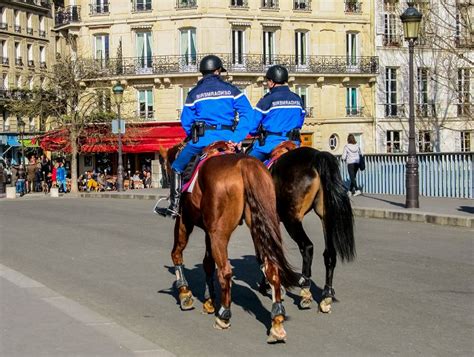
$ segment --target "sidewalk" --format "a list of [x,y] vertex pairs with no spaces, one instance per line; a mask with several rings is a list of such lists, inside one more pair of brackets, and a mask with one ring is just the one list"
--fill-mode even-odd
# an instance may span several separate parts
[[[408,209],[404,208],[405,200],[405,196],[379,195],[371,194],[367,194],[351,198],[354,213],[355,217],[376,218],[429,223],[443,225],[474,228],[474,200],[470,199],[435,198],[431,197],[420,197],[420,209]],[[158,200],[159,198],[166,197],[169,193],[169,189],[142,189],[140,190],[131,190],[120,192],[80,193],[79,197],[94,198],[144,199],[147,200]]]
[[122,327],[112,321],[65,297],[60,295],[38,282],[0,264],[0,314],[1,318],[0,323],[1,332],[0,345],[0,356],[107,356],[141,356],[145,357],[158,356],[174,356],[170,352]]

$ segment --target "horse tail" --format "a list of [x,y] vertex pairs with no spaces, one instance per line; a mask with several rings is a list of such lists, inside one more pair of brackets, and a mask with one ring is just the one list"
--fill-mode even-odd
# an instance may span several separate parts
[[296,286],[298,282],[298,276],[285,257],[278,215],[276,209],[276,196],[272,178],[267,169],[257,160],[253,158],[247,157],[241,160],[246,203],[248,205],[251,215],[250,217],[251,221],[250,228],[257,252],[258,256],[264,261],[265,258],[272,262],[279,270],[281,283],[285,288],[290,288]]
[[354,236],[354,222],[352,209],[350,201],[340,173],[339,164],[335,156],[327,152],[315,151],[313,164],[320,177],[323,188],[324,198],[324,215],[323,222],[327,241],[327,245],[332,243],[342,261],[352,261],[356,254]]

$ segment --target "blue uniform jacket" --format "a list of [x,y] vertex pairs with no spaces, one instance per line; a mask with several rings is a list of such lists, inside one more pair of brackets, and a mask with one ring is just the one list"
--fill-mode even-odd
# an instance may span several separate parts
[[275,87],[258,102],[254,112],[254,119],[253,126],[250,131],[255,135],[258,127],[261,123],[264,130],[276,133],[282,133],[283,136],[292,129],[301,129],[306,114],[302,99],[295,93],[291,92],[287,86]]
[[191,134],[191,128],[194,122],[199,121],[203,121],[209,125],[217,125],[218,129],[222,125],[232,126],[234,123],[235,112],[239,113],[239,121],[235,131],[223,130],[206,130],[205,135],[199,139],[199,145],[204,147],[216,140],[231,140],[235,142],[239,142],[243,140],[249,132],[246,130],[253,119],[253,109],[247,97],[238,88],[231,84],[222,80],[218,75],[209,74],[205,76],[198,82],[196,87],[191,90],[188,95],[182,112],[181,119],[182,126],[188,136]]

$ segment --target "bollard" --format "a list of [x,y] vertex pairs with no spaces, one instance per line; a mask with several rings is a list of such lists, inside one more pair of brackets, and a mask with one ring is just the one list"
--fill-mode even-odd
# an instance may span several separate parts
[[59,197],[59,189],[57,188],[51,188],[50,191],[50,197]]
[[6,198],[11,199],[15,199],[16,197],[16,188],[14,187],[6,187]]

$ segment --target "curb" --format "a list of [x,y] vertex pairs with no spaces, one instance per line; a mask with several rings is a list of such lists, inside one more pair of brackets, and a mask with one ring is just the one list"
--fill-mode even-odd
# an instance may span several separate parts
[[[474,218],[452,215],[445,215],[433,213],[419,212],[410,212],[398,210],[388,210],[373,208],[369,208],[353,207],[353,212],[356,217],[383,219],[402,221],[407,221],[421,223],[426,223],[438,225],[468,228],[474,228]],[[162,198],[166,197],[166,195],[159,195],[151,194],[147,195],[127,194],[93,193],[79,193],[78,196],[82,198],[102,198],[125,199],[154,200],[156,201]]]

